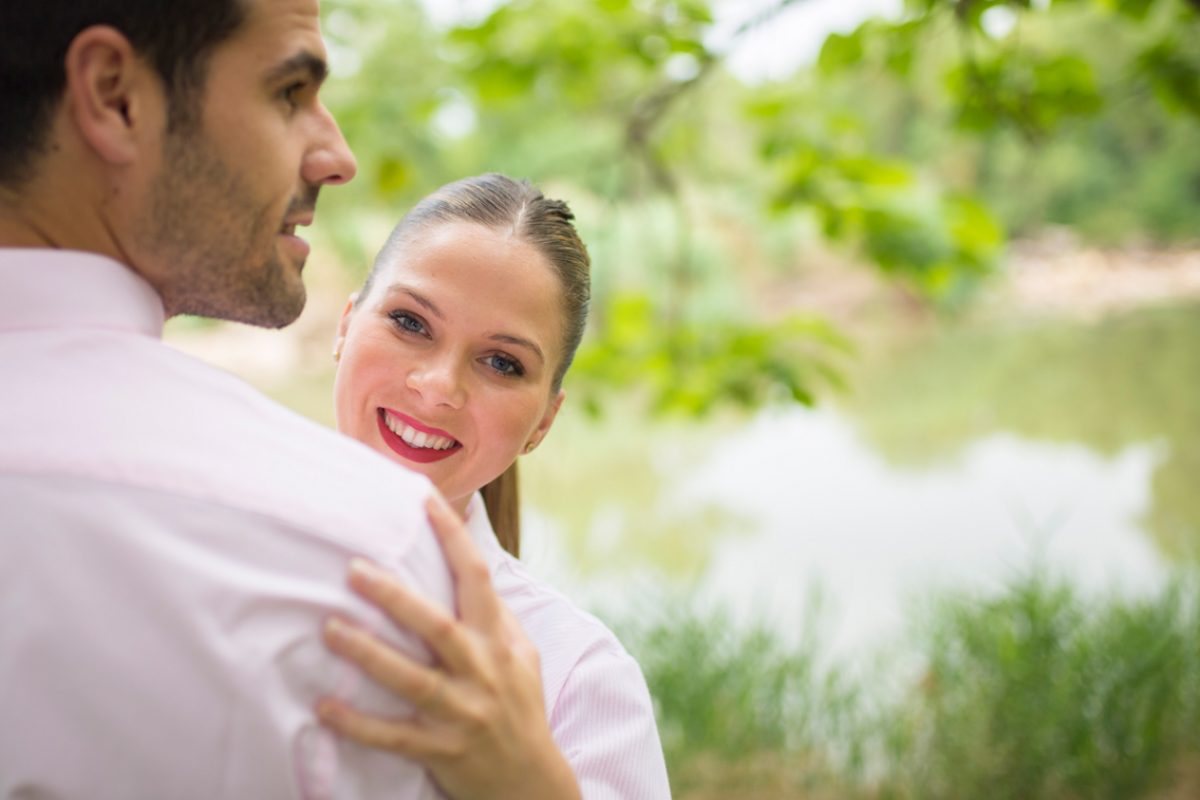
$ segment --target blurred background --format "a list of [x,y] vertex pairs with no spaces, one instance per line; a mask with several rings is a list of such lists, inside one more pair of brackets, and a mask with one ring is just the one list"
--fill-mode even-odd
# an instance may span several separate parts
[[307,273],[309,308],[283,333],[185,318],[169,323],[168,341],[237,373],[302,414],[331,425],[332,339],[337,318],[390,228],[414,201],[446,181],[490,170],[527,178],[571,204],[595,262],[590,334],[566,383],[568,402],[546,444],[523,462],[524,560],[532,570],[613,625],[644,666],[655,700],[678,797],[1200,797],[1200,1],[1157,0],[322,0],[334,75],[323,94],[359,158],[359,178],[323,194]]

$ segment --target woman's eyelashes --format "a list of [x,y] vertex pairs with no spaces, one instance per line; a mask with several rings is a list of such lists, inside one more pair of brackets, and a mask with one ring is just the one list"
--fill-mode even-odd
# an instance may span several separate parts
[[496,372],[506,376],[519,377],[523,376],[526,372],[520,362],[503,354],[490,354],[484,358],[485,363]]
[[397,328],[403,332],[423,336],[429,338],[429,332],[423,320],[419,317],[407,311],[398,310],[389,312],[389,316]]
[[[387,314],[398,331],[404,334],[418,336],[431,340],[432,335],[423,319],[414,313],[403,310],[395,310]],[[507,377],[523,377],[526,373],[525,367],[518,359],[503,353],[491,353],[479,359],[484,365],[497,374]]]

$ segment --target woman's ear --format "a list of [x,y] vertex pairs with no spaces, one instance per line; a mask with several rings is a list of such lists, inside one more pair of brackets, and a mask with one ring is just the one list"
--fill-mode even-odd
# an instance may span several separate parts
[[357,292],[350,295],[342,312],[339,322],[333,348],[333,357],[335,361],[340,360],[350,322],[354,314],[358,294]]
[[523,453],[528,454],[536,448],[548,433],[565,398],[565,391],[560,389],[556,396],[550,404],[538,425],[524,447]]
[[127,165],[137,160],[140,155],[151,152],[158,157],[162,132],[166,119],[166,96],[156,73],[138,57],[128,39],[120,32],[110,26],[92,26],[80,32],[69,45],[65,60],[67,84],[66,101],[81,137],[101,159],[112,164]]

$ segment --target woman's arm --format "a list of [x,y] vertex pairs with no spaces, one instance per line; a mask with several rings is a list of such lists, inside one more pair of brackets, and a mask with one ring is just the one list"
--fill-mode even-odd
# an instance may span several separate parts
[[368,562],[357,561],[351,566],[350,586],[384,611],[396,624],[417,634],[429,644],[440,663],[432,668],[418,664],[360,628],[333,618],[325,627],[325,639],[332,650],[361,667],[375,681],[412,701],[419,713],[411,720],[386,720],[364,714],[335,699],[325,698],[318,705],[318,715],[326,725],[355,741],[416,759],[428,768],[441,788],[456,800],[471,798],[580,798],[580,789],[574,773],[554,742],[545,713],[538,652],[493,589],[487,565],[454,512],[435,493],[426,507],[456,582],[458,620],[420,597]]

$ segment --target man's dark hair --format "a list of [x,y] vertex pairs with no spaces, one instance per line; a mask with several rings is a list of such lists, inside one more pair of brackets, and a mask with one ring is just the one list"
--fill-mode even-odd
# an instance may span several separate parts
[[241,26],[246,14],[247,0],[0,0],[0,185],[14,186],[27,178],[48,137],[50,122],[66,87],[65,58],[70,43],[78,33],[93,25],[108,25],[124,33],[135,50],[153,66],[163,81],[170,104],[168,127],[177,131],[195,120],[206,73],[207,55]]

